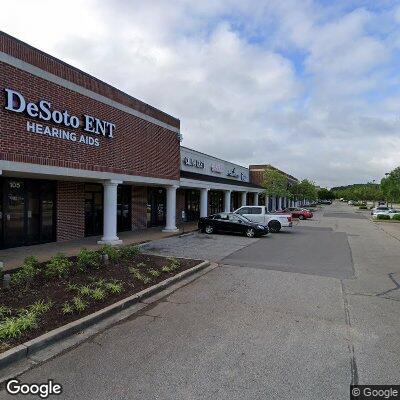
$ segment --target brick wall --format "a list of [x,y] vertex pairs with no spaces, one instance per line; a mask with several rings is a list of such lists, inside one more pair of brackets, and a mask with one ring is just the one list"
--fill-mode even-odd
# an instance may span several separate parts
[[[180,142],[177,134],[167,129],[60,86],[4,63],[0,62],[0,160],[4,160],[96,171],[178,180],[180,175]],[[179,127],[179,121],[143,103],[68,65],[0,32],[0,50],[103,95]],[[113,138],[84,132],[82,126],[73,129],[57,124],[31,117],[26,114],[12,112],[4,109],[6,100],[4,88],[9,88],[20,92],[27,102],[50,101],[52,110],[65,111],[82,119],[83,114],[88,114],[96,118],[112,122],[116,125]],[[98,139],[100,143],[98,147],[41,134],[27,132],[27,121],[76,133],[78,139],[83,135]]]
[[178,224],[184,222],[182,219],[182,211],[186,210],[185,209],[185,190],[183,189],[177,189],[176,198],[176,221]]
[[147,227],[147,187],[132,186],[132,191],[132,230],[142,229]]
[[65,241],[84,237],[85,224],[84,205],[85,204],[84,183],[78,182],[57,181],[57,241]]
[[131,96],[80,70],[17,39],[0,31],[0,51],[3,52],[55,75],[118,102],[141,112],[175,127],[179,128],[180,124],[179,120]]
[[250,177],[250,182],[257,185],[262,185],[264,178],[264,171],[251,170],[250,168],[250,174],[249,179]]

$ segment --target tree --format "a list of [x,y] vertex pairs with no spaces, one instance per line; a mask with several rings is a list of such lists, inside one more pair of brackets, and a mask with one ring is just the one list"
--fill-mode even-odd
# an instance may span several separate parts
[[300,183],[298,183],[296,190],[298,194],[298,197],[311,201],[313,201],[317,200],[317,190],[315,184],[307,179],[303,179]]
[[391,203],[400,201],[400,167],[398,167],[392,171],[385,177],[387,178],[382,178],[381,183],[381,188],[384,196],[387,202],[391,202]]
[[290,193],[288,190],[288,179],[285,175],[278,171],[270,168],[266,168],[264,172],[264,177],[262,186],[265,188],[265,193],[267,196],[286,197],[290,197]]
[[334,193],[329,190],[325,188],[319,189],[317,193],[318,199],[323,200],[333,200],[335,197]]

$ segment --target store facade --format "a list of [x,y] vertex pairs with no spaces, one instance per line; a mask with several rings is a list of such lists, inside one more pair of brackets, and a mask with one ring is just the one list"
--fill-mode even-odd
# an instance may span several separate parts
[[89,75],[4,33],[0,33],[0,248],[82,238],[86,236],[100,236],[103,243],[120,244],[118,232],[156,226],[172,231],[176,230],[176,191],[180,182],[180,120],[140,101]]
[[197,220],[198,218],[224,211],[232,211],[244,205],[257,204],[260,196],[264,189],[259,185],[251,183],[250,178],[249,169],[239,165],[182,146],[180,153],[180,187],[177,192],[177,218],[178,222],[190,221]]

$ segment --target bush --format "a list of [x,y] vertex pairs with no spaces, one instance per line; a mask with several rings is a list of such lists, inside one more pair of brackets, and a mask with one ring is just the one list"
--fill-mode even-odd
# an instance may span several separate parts
[[38,261],[36,257],[30,256],[26,258],[25,258],[24,262],[19,271],[11,275],[11,282],[14,284],[19,284],[32,280],[40,271],[38,267]]
[[125,261],[129,261],[135,257],[136,255],[140,253],[140,249],[138,246],[134,245],[128,245],[130,246],[125,246],[120,248],[119,250],[119,254],[122,260],[123,259]]
[[105,254],[109,256],[108,257],[109,261],[114,262],[118,261],[120,254],[118,250],[115,246],[108,245],[104,245],[100,250],[101,254]]
[[100,265],[101,257],[99,253],[95,251],[88,250],[84,248],[79,252],[79,253],[77,257],[77,265],[78,269],[82,272],[88,269],[98,268]]
[[51,259],[49,263],[47,263],[45,271],[45,275],[48,277],[56,277],[60,278],[65,277],[68,275],[70,270],[72,266],[72,262],[63,254],[59,253]]
[[394,214],[392,219],[398,221],[400,221],[400,214]]
[[390,216],[388,215],[382,214],[378,214],[377,217],[378,220],[390,220]]
[[21,336],[25,331],[36,328],[37,326],[39,317],[46,312],[52,307],[52,302],[45,303],[43,300],[40,300],[28,307],[28,309],[21,310],[18,316],[12,317],[6,317],[0,324],[0,341],[3,340],[17,338]]

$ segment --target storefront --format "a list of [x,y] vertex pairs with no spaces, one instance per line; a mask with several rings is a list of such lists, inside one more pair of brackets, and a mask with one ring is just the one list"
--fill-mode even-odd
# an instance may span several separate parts
[[[178,222],[197,220],[199,217],[214,214],[223,211],[232,211],[243,205],[250,204],[258,204],[258,197],[263,191],[262,187],[254,184],[249,181],[249,170],[241,166],[185,147],[181,147],[181,169],[180,190],[178,191],[177,208]],[[180,198],[185,200],[180,201]]]
[[[180,120],[144,103],[89,75],[4,33],[0,33],[0,124],[1,128],[0,147],[0,244],[2,248],[81,238],[85,236],[98,236],[102,243],[120,243],[118,232],[140,229],[150,226],[160,226],[169,231],[176,231],[176,193],[180,178]],[[188,198],[188,209],[195,214],[196,198]]]

